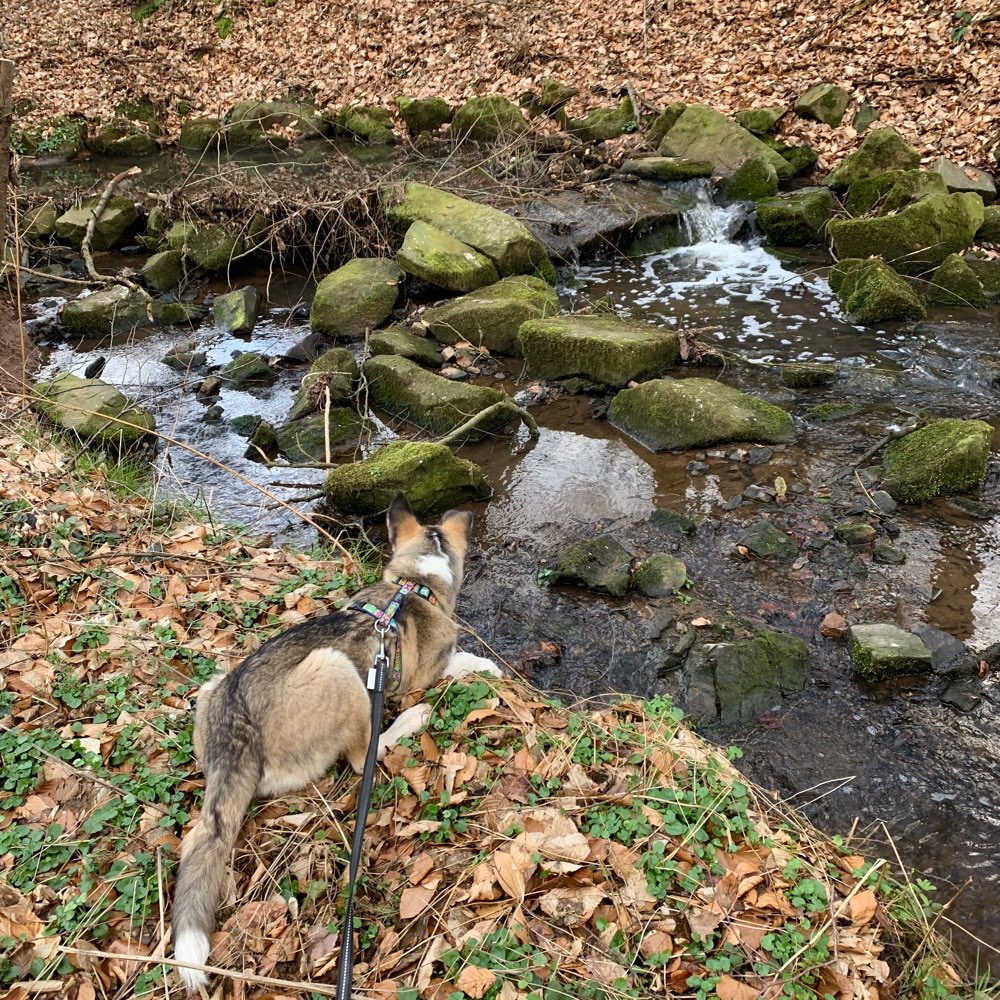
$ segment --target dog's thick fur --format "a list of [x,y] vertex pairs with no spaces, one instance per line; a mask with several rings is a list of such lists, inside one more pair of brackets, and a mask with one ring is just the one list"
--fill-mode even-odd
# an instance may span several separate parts
[[[321,777],[342,755],[360,775],[370,741],[370,702],[365,680],[380,645],[372,617],[346,609],[299,625],[265,643],[230,674],[209,680],[199,691],[194,734],[195,750],[205,775],[206,787],[200,819],[183,841],[172,913],[175,958],[181,961],[205,965],[228,860],[248,808],[254,796],[275,796],[294,791]],[[492,661],[456,650],[457,629],[451,617],[462,581],[472,516],[455,510],[444,514],[436,526],[422,527],[401,494],[392,502],[387,519],[392,555],[381,582],[356,595],[356,600],[385,607],[397,589],[391,580],[401,577],[429,586],[440,602],[437,606],[411,593],[396,618],[402,655],[402,677],[397,694],[429,687],[441,679],[483,670],[500,674]],[[399,740],[416,732],[426,722],[430,706],[418,705],[405,711],[379,739],[379,757]],[[202,971],[179,969],[190,994],[207,980]]]

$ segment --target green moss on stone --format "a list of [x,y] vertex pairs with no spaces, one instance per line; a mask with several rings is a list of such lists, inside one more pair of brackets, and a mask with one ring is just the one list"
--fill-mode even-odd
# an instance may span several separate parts
[[843,118],[850,100],[849,94],[842,88],[830,83],[818,83],[807,90],[795,104],[794,111],[799,117],[820,122],[835,127],[839,126]]
[[986,294],[992,302],[1000,302],[1000,260],[987,259],[974,253],[964,255],[963,259],[973,272],[980,282]]
[[499,277],[491,260],[468,245],[427,223],[417,220],[409,228],[396,258],[398,264],[406,272],[447,290],[459,292],[469,292],[486,285],[494,284]]
[[179,250],[166,250],[151,256],[143,265],[141,269],[141,276],[147,287],[160,292],[169,291],[177,287],[185,277],[185,269],[183,263],[183,256]]
[[35,127],[24,129],[13,127],[11,137],[12,146],[17,153],[31,156],[73,158],[84,150],[87,132],[85,122],[81,119],[68,116],[58,116]]
[[948,194],[947,188],[938,174],[920,170],[892,170],[859,180],[852,184],[848,192],[845,207],[851,216],[863,215],[873,211],[879,215],[886,215],[931,194]]
[[24,216],[22,233],[24,237],[30,240],[43,240],[55,235],[58,214],[54,202],[50,199],[39,206],[28,211]]
[[326,276],[317,286],[310,312],[310,326],[313,331],[326,336],[355,338],[363,336],[366,330],[376,328],[391,314],[396,302],[403,273],[394,261],[383,258],[356,258]]
[[210,117],[195,117],[186,121],[182,124],[179,141],[182,148],[198,154],[208,149],[217,149],[224,132],[224,128],[222,123],[219,119]]
[[987,422],[978,420],[944,419],[936,421],[889,444],[884,454],[885,476],[884,488],[896,500],[914,503],[924,502],[936,496],[964,492],[981,482],[985,475],[993,429]]
[[842,308],[856,321],[863,324],[872,324],[892,320],[922,319],[927,313],[921,299],[910,285],[883,262],[875,258],[848,258],[838,262],[830,272],[830,284]]
[[981,243],[1000,244],[1000,205],[989,205],[984,208],[984,220],[976,234],[976,240]]
[[249,385],[269,384],[277,380],[278,375],[268,363],[267,358],[259,352],[250,351],[242,353],[224,366],[221,373],[221,378],[228,384],[234,387],[239,388]]
[[[123,196],[115,196],[109,200],[96,223],[90,247],[95,251],[109,250],[121,245],[136,231],[139,221],[138,209],[132,200]],[[88,225],[99,200],[96,196],[87,199],[79,205],[62,214],[56,221],[55,234],[58,239],[77,248],[81,247]]]
[[781,379],[783,384],[792,388],[802,388],[828,384],[834,381],[837,375],[837,366],[833,363],[811,362],[787,363],[781,366]]
[[959,254],[952,254],[944,260],[931,277],[928,284],[927,297],[929,302],[942,305],[975,307],[979,308],[987,306],[990,300],[981,282],[967,262]]
[[771,244],[783,246],[804,246],[822,242],[834,208],[834,197],[826,187],[813,187],[762,200],[757,204],[757,223]]
[[404,357],[425,367],[436,368],[440,366],[442,361],[440,349],[436,340],[420,336],[401,326],[392,326],[370,335],[368,343],[372,356],[385,355],[392,355]]
[[395,142],[391,113],[385,108],[362,105],[354,105],[343,108],[336,116],[337,131],[362,139],[371,144],[389,145]]
[[565,583],[582,586],[592,591],[618,597],[625,596],[631,581],[631,567],[632,555],[613,536],[605,535],[575,544],[562,552],[553,567],[546,575],[547,581],[553,584]]
[[189,222],[177,222],[167,231],[166,238],[169,247],[180,252],[195,265],[209,271],[219,272],[228,270],[245,253],[246,247],[242,235],[235,227],[219,224],[204,224]]
[[860,412],[860,406],[856,403],[845,401],[831,401],[810,407],[806,412],[807,417],[817,422],[832,422],[850,417]]
[[684,102],[676,102],[669,105],[653,120],[648,129],[646,135],[647,142],[654,149],[658,148],[667,134],[677,121],[687,106]]
[[892,170],[906,170],[918,168],[920,163],[920,153],[912,147],[891,127],[870,131],[857,150],[851,154],[834,170],[828,175],[824,182],[827,186],[837,190],[846,188],[859,180]]
[[408,130],[413,136],[426,132],[437,132],[443,125],[452,121],[453,109],[444,99],[437,97],[422,99],[404,97],[397,98],[395,103]]
[[600,142],[619,137],[625,133],[635,131],[636,126],[635,115],[630,98],[624,98],[616,108],[603,108],[593,110],[581,119],[567,119],[564,126],[566,131],[585,141]]
[[919,637],[890,623],[852,625],[848,637],[848,647],[853,671],[869,681],[879,681],[890,677],[931,672],[933,659],[931,652]]
[[471,98],[455,111],[451,124],[451,131],[456,137],[487,143],[509,142],[523,135],[528,130],[528,125],[520,109],[506,97],[498,95]]
[[621,168],[623,173],[663,182],[678,181],[712,176],[712,164],[706,161],[689,159],[682,157],[666,157],[654,156],[635,159],[625,159]]
[[88,296],[69,301],[62,307],[61,320],[64,333],[70,338],[84,339],[101,337],[129,332],[138,327],[146,326],[151,323],[147,310],[147,300],[139,293],[120,285],[116,285],[109,288],[101,289]]
[[663,553],[654,553],[639,566],[634,575],[634,587],[648,597],[663,597],[671,595],[683,587],[687,579],[687,570],[683,561],[669,554]]
[[298,391],[289,414],[289,420],[294,421],[325,407],[328,393],[331,405],[336,406],[349,402],[352,398],[359,371],[357,360],[348,348],[334,347],[324,353],[313,362]]
[[774,196],[778,188],[778,176],[773,164],[758,156],[752,156],[743,161],[736,170],[719,181],[719,189],[727,197],[733,200],[755,201]]
[[741,126],[756,135],[763,135],[773,131],[781,119],[787,112],[787,108],[780,106],[771,106],[737,112],[733,117]]
[[326,445],[328,439],[332,456],[358,446],[365,423],[353,410],[341,407],[332,407],[328,414],[324,411],[291,421],[279,429],[276,436],[278,451],[290,462],[299,463],[326,462]]

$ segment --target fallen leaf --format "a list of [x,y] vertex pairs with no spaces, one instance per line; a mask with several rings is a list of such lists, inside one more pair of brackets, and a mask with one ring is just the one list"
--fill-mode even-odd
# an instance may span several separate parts
[[474,1000],[479,1000],[492,987],[496,980],[495,974],[489,970],[475,965],[466,965],[456,980],[456,987]]

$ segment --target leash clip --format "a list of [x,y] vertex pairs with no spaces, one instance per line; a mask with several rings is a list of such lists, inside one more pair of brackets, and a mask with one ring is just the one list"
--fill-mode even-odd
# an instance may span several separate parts
[[376,690],[378,686],[378,676],[381,669],[383,677],[388,673],[389,665],[389,661],[385,644],[385,634],[388,629],[380,629],[377,624],[375,629],[379,632],[380,646],[379,651],[376,656],[373,666],[368,671],[366,686],[368,690]]

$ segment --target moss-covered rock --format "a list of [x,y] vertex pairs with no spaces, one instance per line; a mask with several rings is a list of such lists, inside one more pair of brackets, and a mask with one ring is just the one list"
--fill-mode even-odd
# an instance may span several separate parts
[[37,126],[25,129],[16,127],[12,130],[11,139],[13,150],[24,155],[65,158],[70,159],[78,155],[84,150],[87,132],[86,124],[82,119],[70,116],[58,116]]
[[853,625],[849,630],[848,645],[853,671],[869,681],[878,681],[897,676],[926,673],[932,670],[933,653],[919,637],[890,623]]
[[544,115],[550,116],[561,110],[571,99],[579,93],[578,89],[564,84],[552,78],[547,78],[542,81],[538,93],[527,93],[522,101],[531,116]]
[[967,262],[959,254],[952,254],[936,269],[929,281],[927,293],[928,302],[952,306],[967,306],[980,308],[988,305],[990,300],[981,282]]
[[187,260],[208,271],[220,272],[229,270],[246,253],[246,245],[242,235],[235,227],[219,224],[203,224],[191,222],[176,222],[166,233],[167,244],[172,249],[180,251]]
[[932,170],[941,180],[949,192],[971,192],[979,195],[987,205],[996,198],[997,190],[993,176],[987,172],[967,164],[959,165],[942,156],[936,160]]
[[246,286],[222,295],[217,296],[213,304],[213,312],[215,324],[219,329],[227,333],[248,334],[254,329],[260,304],[260,293],[254,286]]
[[273,383],[279,377],[269,363],[267,358],[259,352],[249,351],[240,354],[224,366],[220,374],[223,382],[234,388],[241,388],[251,385],[263,385]]
[[[95,225],[91,246],[94,251],[109,250],[121,245],[138,229],[139,213],[133,200],[123,196],[115,196],[109,200]],[[99,200],[95,197],[87,199],[79,206],[68,210],[56,220],[55,234],[58,239],[77,248],[81,247],[88,225]]]
[[758,136],[770,133],[775,129],[778,123],[787,112],[787,108],[780,106],[767,107],[751,109],[735,113],[733,117],[743,128]]
[[541,279],[525,275],[515,275],[434,308],[426,310],[422,318],[437,341],[450,345],[462,339],[476,345],[484,345],[491,353],[519,355],[521,350],[517,337],[520,327],[527,321],[557,315],[560,303],[554,289]]
[[681,380],[660,378],[620,392],[612,400],[608,413],[611,424],[652,450],[657,451],[736,441],[789,442],[796,436],[791,415],[780,408],[711,379],[689,378]]
[[294,400],[289,416],[290,422],[325,408],[328,395],[331,405],[336,407],[351,401],[359,374],[358,362],[348,348],[334,347],[324,353],[313,362]]
[[63,331],[68,337],[82,339],[94,338],[125,333],[139,327],[150,325],[152,320],[148,314],[146,300],[141,294],[121,285],[116,285],[67,302],[62,308],[61,319]]
[[813,147],[807,144],[795,145],[784,143],[775,143],[773,147],[789,165],[789,176],[796,177],[811,172],[818,162],[819,154]]
[[892,127],[870,131],[857,150],[849,156],[826,177],[824,184],[836,190],[845,189],[859,180],[892,170],[908,170],[918,168],[920,163],[920,153],[911,146]]
[[984,213],[984,220],[976,234],[976,241],[981,243],[1000,244],[1000,205],[985,206]]
[[896,270],[905,274],[924,274],[944,261],[946,257],[969,246],[983,220],[983,203],[977,195],[966,193],[947,195],[930,195],[908,206],[892,216],[831,221],[828,228],[836,255],[840,258],[862,258],[879,255]]
[[402,246],[396,256],[397,263],[406,272],[447,290],[459,292],[469,292],[481,287],[495,283],[499,277],[491,260],[468,245],[427,223],[417,220],[407,230]]
[[625,97],[616,108],[602,108],[593,110],[581,119],[567,118],[564,124],[565,131],[587,142],[600,142],[619,137],[625,133],[635,131],[636,126],[635,113],[630,99]]
[[361,139],[371,144],[390,145],[396,141],[391,114],[386,108],[362,105],[352,105],[341,109],[336,118],[337,129],[340,133]]
[[770,163],[780,177],[790,176],[790,165],[781,155],[730,118],[704,105],[690,105],[685,108],[660,143],[659,152],[665,156],[678,156],[711,162],[714,172],[726,175],[732,173],[749,157],[759,157]]
[[155,254],[148,258],[141,268],[142,279],[146,286],[155,291],[164,292],[173,290],[184,280],[185,272],[183,256],[179,250],[167,250]]
[[210,149],[214,150],[218,147],[224,133],[223,123],[217,118],[205,116],[190,118],[182,124],[180,134],[179,141],[182,148],[193,153],[200,154]]
[[881,113],[878,108],[868,103],[864,103],[859,106],[852,118],[851,126],[858,134],[862,134],[881,117]]
[[[427,371],[405,357],[384,355],[368,359],[363,368],[371,404],[435,434],[443,435],[453,430],[484,409],[507,398],[502,391],[465,382],[456,382]],[[478,440],[490,433],[500,431],[512,422],[510,411],[499,411],[471,430],[464,440]]]
[[813,421],[822,423],[838,421],[855,415],[860,412],[861,408],[857,403],[846,401],[831,401],[810,407],[806,412],[807,417]]
[[398,110],[409,132],[415,136],[428,132],[432,133],[439,131],[441,127],[451,121],[454,113],[452,108],[444,99],[437,97],[422,99],[400,96],[395,101]]
[[65,372],[50,381],[38,383],[32,390],[32,407],[61,429],[75,434],[85,441],[96,445],[122,450],[139,443],[156,428],[153,416],[114,387],[98,379],[86,379]]
[[873,212],[881,216],[896,211],[931,194],[948,194],[947,190],[939,175],[921,170],[892,170],[856,181],[849,188],[845,206],[850,215],[857,216]]
[[87,149],[98,155],[134,158],[139,158],[153,155],[159,151],[159,145],[148,129],[136,123],[117,117],[97,128],[88,130],[86,142]]
[[508,98],[498,95],[471,98],[455,111],[451,124],[451,131],[456,137],[486,143],[509,142],[523,135],[528,130],[528,125],[520,109]]
[[572,545],[561,553],[553,566],[545,575],[547,582],[554,584],[574,584],[595,592],[608,594],[615,597],[623,597],[627,592],[631,579],[632,554],[610,535],[604,535]]
[[527,361],[529,371],[534,377],[559,378],[579,375],[613,387],[663,372],[678,360],[678,339],[676,333],[640,322],[624,320],[611,316],[592,314],[531,320],[522,325],[518,334],[518,343]]
[[54,203],[50,198],[42,204],[28,211],[24,216],[22,233],[25,238],[31,240],[45,240],[55,235],[58,213]]
[[328,440],[332,457],[357,447],[362,433],[365,428],[365,421],[349,408],[334,407],[328,412],[318,412],[290,422],[277,430],[276,439],[278,451],[291,463],[321,463],[327,460],[326,444]]
[[310,326],[313,331],[329,337],[357,338],[363,336],[365,331],[379,326],[391,314],[396,302],[403,273],[394,261],[384,258],[356,258],[326,276],[317,287],[310,311]]
[[157,324],[166,326],[187,324],[191,325],[199,323],[207,314],[207,307],[191,302],[171,301],[165,302],[155,299],[152,304],[153,319]]
[[247,447],[244,452],[244,457],[253,461],[264,462],[272,460],[278,453],[277,431],[267,420],[258,419],[249,435]]
[[759,156],[751,156],[744,160],[736,170],[719,180],[719,190],[728,198],[733,200],[754,201],[775,196],[778,189],[778,175],[773,165]]
[[621,168],[623,173],[663,182],[678,181],[712,176],[712,164],[706,161],[677,157],[652,156],[638,159],[625,159]]
[[817,121],[835,127],[839,126],[843,118],[850,100],[849,94],[842,87],[829,83],[818,83],[809,88],[794,105],[795,114],[802,118]]
[[688,105],[683,102],[676,102],[669,105],[652,121],[646,133],[647,142],[654,149],[658,149],[664,138],[677,121]]
[[936,496],[964,492],[981,482],[985,475],[993,430],[990,424],[979,420],[943,419],[934,422],[890,443],[884,454],[885,477],[884,488],[896,500],[914,503],[924,502]]
[[695,520],[677,512],[662,508],[657,508],[649,517],[650,524],[665,534],[679,536],[689,536],[695,534],[698,524]]
[[865,516],[860,515],[853,517],[845,518],[834,525],[834,535],[847,544],[853,546],[865,546],[871,544],[877,535],[874,528]]
[[392,326],[370,335],[368,343],[372,356],[389,355],[404,357],[425,367],[435,368],[440,366],[442,361],[439,344],[435,339],[420,336],[401,326]]
[[744,549],[759,559],[773,558],[783,562],[791,562],[797,557],[799,550],[794,540],[785,532],[767,520],[761,519],[747,526],[738,536],[734,548],[734,554],[742,554],[739,550]]
[[985,293],[989,297],[991,302],[1000,302],[1000,260],[986,258],[974,253],[964,254],[963,259],[981,283]]
[[328,503],[342,513],[364,516],[378,514],[387,509],[397,492],[404,491],[413,510],[419,516],[433,515],[461,504],[489,498],[492,492],[479,466],[454,456],[446,446],[424,442],[395,441],[381,448],[362,462],[339,466],[327,475],[324,486]]
[[635,572],[634,581],[635,588],[648,597],[663,597],[671,595],[683,587],[687,579],[687,569],[683,561],[668,553],[655,553],[642,562]]
[[812,362],[798,362],[781,365],[781,379],[783,384],[792,388],[802,388],[828,384],[834,381],[837,375],[837,367],[835,363]]
[[531,273],[549,259],[544,247],[524,224],[503,212],[419,183],[411,182],[404,186],[402,198],[388,208],[389,219],[404,233],[416,220],[428,223],[485,255],[492,261],[500,276]]
[[247,100],[236,103],[227,116],[226,125],[227,141],[231,144],[256,144],[273,140],[269,133],[276,127],[292,127],[297,135],[307,138],[329,135],[333,130],[333,123],[310,103],[290,100],[258,101]]
[[771,244],[782,246],[804,246],[823,242],[834,207],[834,197],[826,187],[811,187],[759,201],[757,208],[757,224]]
[[926,315],[926,308],[914,289],[900,276],[879,259],[846,258],[835,265],[830,274],[830,284],[842,308],[858,323],[872,324],[890,320],[920,319]]

